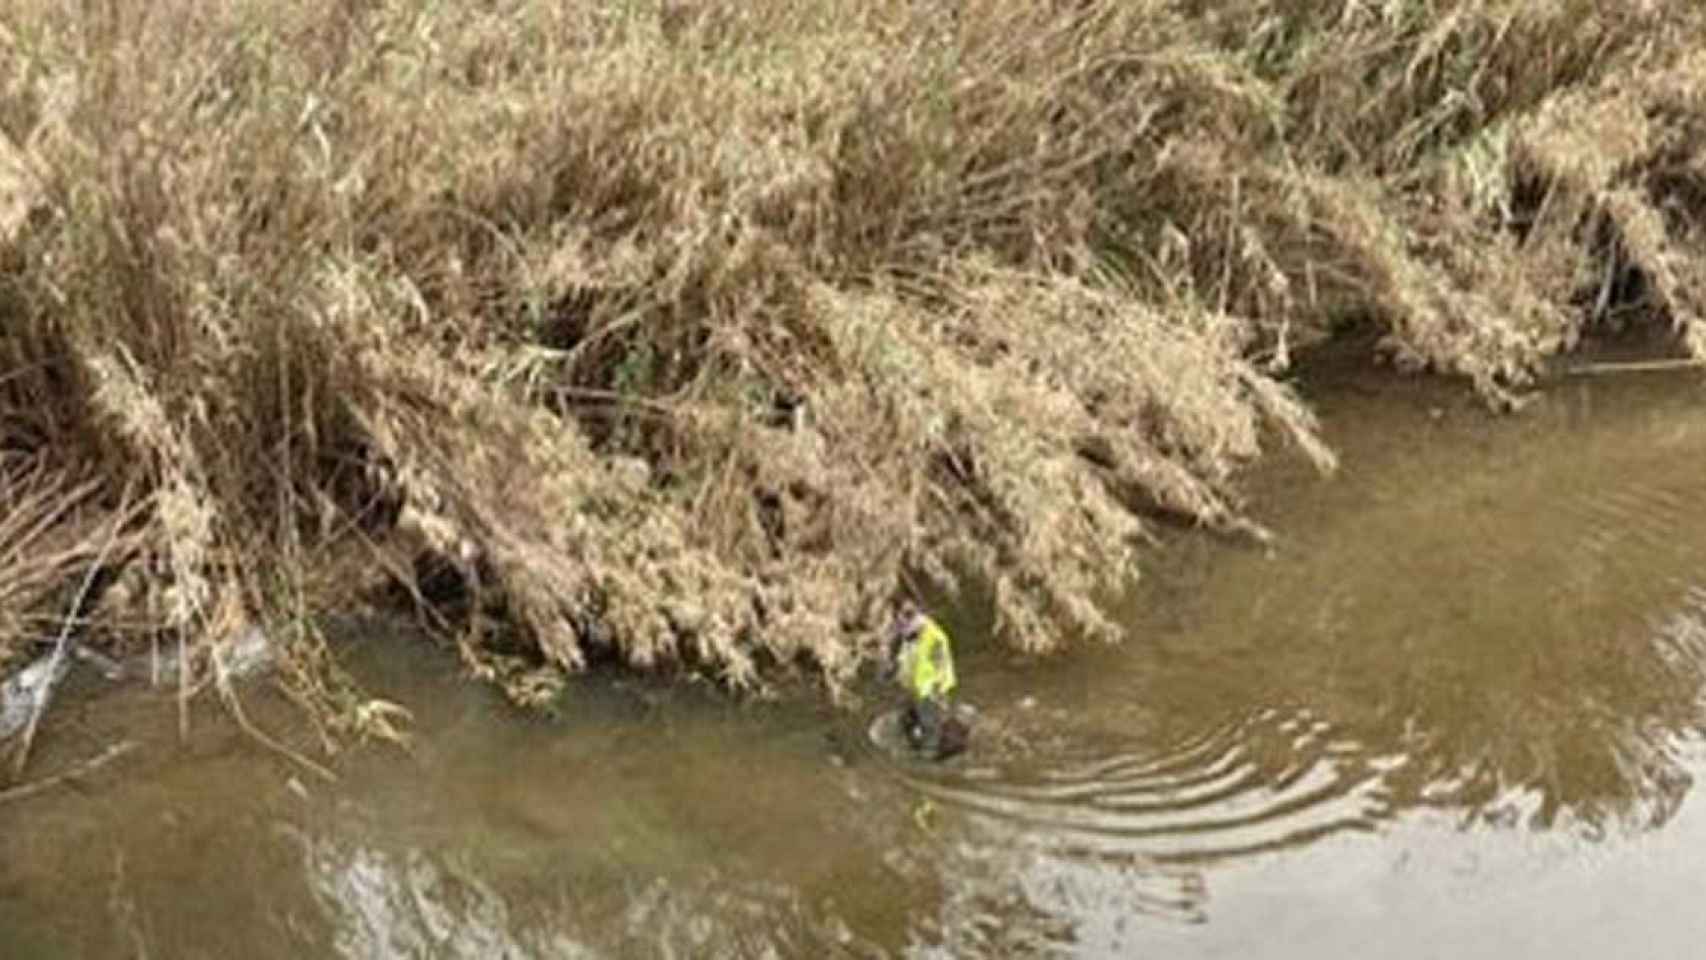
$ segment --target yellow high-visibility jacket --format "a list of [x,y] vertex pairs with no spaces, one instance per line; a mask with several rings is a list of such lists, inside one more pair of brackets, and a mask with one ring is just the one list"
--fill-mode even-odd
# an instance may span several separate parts
[[920,699],[948,695],[958,684],[953,663],[950,639],[946,631],[931,618],[926,616],[921,629],[903,653],[901,676],[914,697]]

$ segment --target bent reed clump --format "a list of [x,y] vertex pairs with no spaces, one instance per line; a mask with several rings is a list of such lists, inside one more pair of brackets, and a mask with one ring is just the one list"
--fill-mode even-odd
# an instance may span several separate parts
[[55,631],[73,583],[115,542],[113,585],[78,626],[116,646],[181,640],[207,664],[252,621],[296,626],[285,675],[320,717],[364,717],[313,639],[315,614],[354,604],[383,572],[486,675],[527,703],[550,699],[566,673],[607,657],[640,667],[680,665],[743,688],[797,665],[844,691],[893,584],[911,570],[951,587],[968,574],[993,584],[1002,635],[1026,649],[1118,633],[1094,601],[1126,578],[1152,512],[1229,528],[1245,525],[1235,474],[1278,436],[1330,467],[1309,410],[1282,378],[1292,353],[1350,321],[1378,323],[1397,362],[1465,375],[1492,400],[1514,399],[1551,355],[1632,312],[1659,318],[1705,356],[1706,14],[1691,0],[1609,5],[1573,0],[1186,3],[941,0],[425,4],[410,0],[55,5],[25,0],[0,19],[0,668]]

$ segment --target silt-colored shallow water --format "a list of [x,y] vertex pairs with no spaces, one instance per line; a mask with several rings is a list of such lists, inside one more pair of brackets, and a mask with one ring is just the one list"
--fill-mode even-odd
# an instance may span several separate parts
[[[340,782],[326,783],[245,737],[209,705],[181,743],[163,699],[133,692],[58,703],[32,769],[45,774],[124,736],[141,748],[84,782],[0,807],[0,957],[863,957],[1682,958],[1705,942],[1706,802],[1699,797],[1706,649],[1706,386],[1678,375],[1562,383],[1519,418],[1488,418],[1455,388],[1349,374],[1318,400],[1345,469],[1329,480],[1282,460],[1253,479],[1253,508],[1278,534],[1270,549],[1179,531],[1125,608],[1127,643],[1029,663],[985,643],[975,610],[947,612],[979,730],[971,753],[939,768],[913,764],[871,746],[864,734],[876,703],[849,716],[800,702],[737,707],[705,691],[591,677],[576,685],[558,720],[521,717],[409,637],[351,627],[351,664],[376,691],[417,710],[415,752],[366,751],[339,763]],[[260,689],[247,702],[256,721],[284,730],[292,711]]]

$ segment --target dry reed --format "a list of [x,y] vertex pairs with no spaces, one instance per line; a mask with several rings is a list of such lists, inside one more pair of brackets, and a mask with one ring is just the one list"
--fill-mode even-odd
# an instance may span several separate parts
[[[320,715],[362,715],[303,625],[355,599],[365,571],[402,582],[479,671],[530,703],[553,697],[565,673],[610,656],[639,667],[682,665],[744,688],[801,665],[839,693],[864,659],[880,607],[907,569],[952,585],[969,572],[993,584],[1004,635],[1043,650],[1065,634],[1116,635],[1094,600],[1133,575],[1146,512],[1244,526],[1236,472],[1281,437],[1329,468],[1310,413],[1283,378],[1291,354],[1350,322],[1378,322],[1396,362],[1461,374],[1498,401],[1527,389],[1542,359],[1634,314],[1658,318],[1706,356],[1704,247],[1706,15],[1692,0],[1607,5],[1579,0],[1235,0],[1226,4],[940,0],[425,4],[407,0],[57,5],[21,0],[0,16],[0,555],[0,659],[40,632],[50,597],[92,560],[87,518],[126,487],[147,492],[123,602],[103,605],[116,644],[159,635],[210,648],[254,621],[298,624],[287,675]],[[452,603],[422,573],[458,584]]]

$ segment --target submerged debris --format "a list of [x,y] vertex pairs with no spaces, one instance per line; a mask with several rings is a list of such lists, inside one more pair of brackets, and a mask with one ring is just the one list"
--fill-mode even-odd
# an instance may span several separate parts
[[[69,672],[74,662],[84,662],[112,682],[133,678],[159,683],[176,682],[181,659],[177,651],[162,652],[157,661],[148,653],[123,663],[81,644],[70,643],[63,657],[48,653],[32,662],[0,684],[0,741],[9,739],[27,726],[32,715],[46,710],[58,684]],[[251,626],[232,637],[216,654],[219,669],[228,680],[248,679],[268,671],[276,664],[277,654],[266,632],[258,626]]]
[[63,678],[71,665],[68,657],[57,657],[50,653],[36,660],[0,685],[0,740],[8,739],[28,726],[33,715],[45,709],[59,680]]
[[277,653],[267,632],[258,625],[250,625],[213,650],[205,651],[193,647],[183,652],[175,647],[161,649],[158,654],[144,653],[124,667],[125,674],[141,677],[154,684],[175,683],[178,679],[183,657],[186,653],[191,659],[191,677],[195,676],[199,656],[209,652],[214,656],[219,673],[229,680],[247,679],[266,672],[276,664]]

